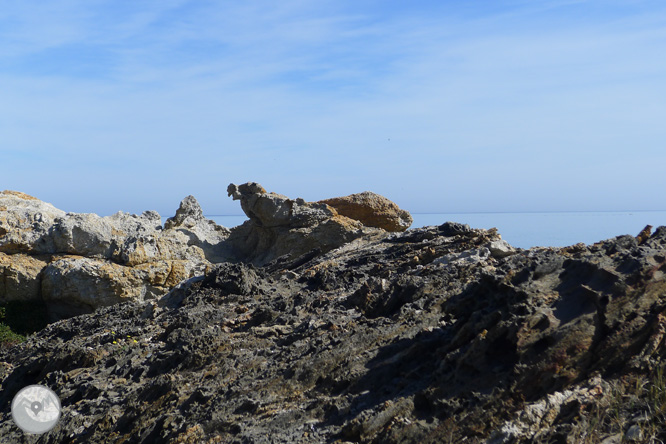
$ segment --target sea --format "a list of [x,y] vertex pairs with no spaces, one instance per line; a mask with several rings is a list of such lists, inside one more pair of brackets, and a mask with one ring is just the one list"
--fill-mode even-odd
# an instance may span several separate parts
[[[496,228],[504,240],[517,248],[546,247],[561,247],[581,243],[590,244],[624,234],[636,235],[647,225],[651,225],[655,228],[661,225],[666,225],[666,211],[624,211],[612,212],[545,212],[501,213],[420,213],[412,214],[414,222],[410,228],[438,225],[448,221],[468,224],[473,228]],[[220,225],[230,228],[241,224],[248,219],[243,215],[208,215],[207,217]]]

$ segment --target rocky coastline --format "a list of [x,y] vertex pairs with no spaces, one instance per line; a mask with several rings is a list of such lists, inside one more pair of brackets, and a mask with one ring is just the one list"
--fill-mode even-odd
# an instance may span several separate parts
[[[67,213],[37,199],[17,192],[0,192],[0,302],[38,302],[44,305],[49,323],[24,341],[0,349],[0,442],[33,443],[441,443],[580,443],[661,442],[666,440],[666,382],[664,368],[666,324],[666,227],[648,228],[636,236],[624,235],[591,245],[520,250],[503,241],[499,233],[453,222],[410,230],[411,216],[388,199],[369,192],[311,203],[269,192],[256,183],[228,186],[227,194],[239,202],[249,221],[231,231],[205,218],[195,198],[189,195],[162,227],[158,213],[98,215]],[[19,389],[32,384],[44,384],[56,392],[62,403],[62,416],[54,429],[41,436],[24,434],[11,420],[10,402]]]

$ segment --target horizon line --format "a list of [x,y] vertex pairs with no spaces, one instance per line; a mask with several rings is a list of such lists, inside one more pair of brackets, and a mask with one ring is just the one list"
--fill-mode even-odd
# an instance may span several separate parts
[[[410,212],[411,215],[430,215],[453,214],[551,214],[574,213],[636,213],[659,212],[666,212],[666,210],[660,209],[651,209],[647,210],[570,210],[556,211],[558,210],[536,211],[472,211],[436,212]],[[204,217],[248,217],[244,214],[204,214]]]

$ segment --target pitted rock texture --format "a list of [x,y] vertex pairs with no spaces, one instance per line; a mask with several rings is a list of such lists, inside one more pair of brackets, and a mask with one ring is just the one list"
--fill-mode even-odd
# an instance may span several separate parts
[[367,191],[362,193],[354,194],[347,196],[322,200],[318,203],[324,203],[334,208],[339,214],[361,222],[366,226],[380,228],[392,232],[398,232],[407,230],[413,222],[412,217],[408,211],[400,209],[395,203],[384,197],[372,192]]
[[422,443],[463,442],[493,443],[615,442],[641,437],[642,441],[666,439],[663,372],[666,356],[666,227],[660,227],[640,243],[633,236],[622,236],[589,246],[508,250],[494,230],[477,230],[457,223],[447,224],[371,238],[358,239],[335,250],[294,261],[276,260],[262,267],[238,263],[220,263],[202,278],[188,280],[158,301],[124,303],[53,324],[12,348],[0,351],[0,437],[7,442],[34,442],[11,422],[9,404],[16,391],[29,384],[45,384],[54,390],[62,400],[63,414],[57,426],[38,441],[44,443],[156,443]]

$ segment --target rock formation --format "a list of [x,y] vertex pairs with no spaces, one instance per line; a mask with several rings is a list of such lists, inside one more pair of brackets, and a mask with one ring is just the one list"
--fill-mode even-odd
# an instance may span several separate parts
[[[50,325],[11,349],[0,350],[0,437],[7,442],[29,442],[11,420],[10,401],[19,389],[30,384],[45,384],[57,393],[64,409],[57,427],[39,439],[44,443],[172,442],[177,443],[415,443],[473,442],[493,444],[539,442],[658,442],[666,439],[666,382],[666,226],[641,239],[626,235],[592,245],[557,248],[512,249],[494,230],[481,230],[453,222],[441,225],[361,238],[346,246],[290,262],[275,261],[263,267],[227,262],[216,264],[203,278],[183,283],[161,299],[141,302],[136,299]],[[252,189],[245,203],[258,222],[272,224],[261,209],[270,206],[324,213],[330,211]],[[285,209],[282,220],[292,220]]]
[[330,206],[324,203],[311,203],[299,198],[291,199],[285,196],[267,191],[258,183],[248,183],[240,185],[230,184],[227,193],[235,200],[240,200],[241,207],[249,219],[243,225],[234,228],[228,242],[234,257],[241,261],[262,265],[279,258],[283,260],[293,260],[305,254],[315,251],[322,253],[341,246],[363,236],[382,235],[383,230],[364,226],[361,222],[341,215]]
[[51,320],[92,312],[97,308],[129,300],[141,301],[162,296],[181,281],[204,274],[213,264],[227,261],[248,262],[261,265],[274,261],[278,267],[317,256],[362,237],[387,235],[381,228],[365,227],[364,223],[387,226],[389,220],[399,225],[412,217],[383,197],[369,193],[362,193],[363,199],[354,198],[349,204],[357,210],[350,218],[341,215],[332,207],[324,203],[311,203],[268,192],[256,182],[238,186],[230,184],[228,194],[238,201],[250,220],[231,231],[206,218],[194,196],[184,198],[175,215],[167,220],[162,228],[159,213],[150,210],[138,215],[120,212],[106,217],[90,214],[67,213],[35,198],[18,192],[6,191],[0,194],[0,302],[40,300],[46,303]]
[[348,196],[328,199],[320,201],[318,203],[324,203],[334,208],[339,214],[361,222],[366,226],[380,228],[392,232],[398,232],[407,230],[413,221],[409,212],[400,209],[396,204],[382,196],[371,192],[366,191],[362,193],[354,194]]
[[92,311],[97,308],[132,299],[141,300],[162,296],[182,280],[202,274],[216,261],[224,260],[224,242],[230,231],[204,218],[196,200],[191,195],[184,199],[175,216],[167,221],[166,228],[162,228],[159,214],[151,210],[139,215],[119,213],[106,217],[90,214],[65,213],[49,204],[22,193],[6,191],[0,194],[0,302],[15,300],[41,300],[45,302],[52,320]]
[[[62,415],[55,428],[38,439],[44,443],[172,442],[177,443],[329,443],[333,442],[398,443],[481,442],[489,444],[552,442],[660,442],[666,439],[666,229],[647,226],[637,237],[625,235],[591,245],[523,250],[510,247],[495,230],[478,230],[459,223],[393,232],[409,219],[394,208],[393,226],[327,201],[311,203],[269,192],[254,182],[228,188],[251,220],[230,231],[206,219],[194,197],[185,197],[176,213],[161,227],[158,213],[99,215],[66,213],[20,192],[0,192],[0,302],[45,300],[52,319],[80,315],[51,324],[22,343],[0,349],[0,442],[34,442],[12,422],[10,407],[13,396],[26,385],[43,384],[53,389],[62,401]],[[342,201],[364,201],[350,195]]]
[[55,251],[55,247],[49,233],[56,220],[64,217],[67,214],[51,205],[26,194],[14,191],[3,191],[0,195],[0,252],[12,254],[14,253],[49,254]]

